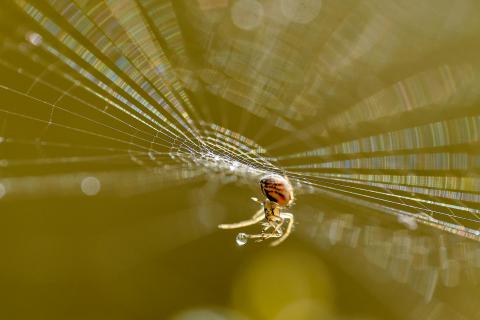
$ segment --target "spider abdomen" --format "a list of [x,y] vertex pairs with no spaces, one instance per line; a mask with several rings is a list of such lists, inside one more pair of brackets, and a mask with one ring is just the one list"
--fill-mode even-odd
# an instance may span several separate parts
[[274,202],[283,207],[290,205],[293,201],[293,189],[288,179],[279,175],[273,174],[261,178],[260,183],[261,188],[262,192],[270,201]]

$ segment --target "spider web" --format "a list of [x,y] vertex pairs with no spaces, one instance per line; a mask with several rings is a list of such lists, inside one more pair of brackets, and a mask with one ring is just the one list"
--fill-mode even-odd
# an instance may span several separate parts
[[[6,101],[3,105],[2,143],[5,150],[2,166],[8,179],[2,183],[5,196],[23,192],[13,185],[38,166],[47,174],[66,174],[59,187],[77,180],[66,176],[75,173],[75,164],[86,163],[112,178],[102,178],[103,185],[128,171],[148,175],[149,169],[177,172],[170,179],[190,178],[214,170],[227,171],[255,179],[264,172],[288,174],[302,193],[302,187],[353,202],[375,205],[378,210],[410,218],[478,240],[478,223],[479,181],[475,174],[480,166],[480,156],[471,149],[479,140],[479,116],[458,114],[471,113],[470,109],[450,111],[460,104],[470,105],[478,96],[472,89],[480,81],[478,66],[469,61],[458,64],[439,63],[432,67],[399,80],[339,111],[316,110],[309,101],[317,97],[311,94],[329,74],[338,73],[336,83],[342,83],[342,69],[354,64],[366,64],[361,59],[370,46],[380,45],[377,34],[370,40],[370,24],[359,39],[348,39],[363,50],[332,55],[349,24],[361,23],[348,20],[334,31],[319,50],[321,56],[309,55],[316,78],[286,107],[282,107],[289,93],[273,96],[282,88],[298,87],[298,83],[288,83],[274,74],[274,62],[253,60],[258,56],[286,54],[288,46],[275,38],[263,43],[273,30],[260,30],[252,52],[245,52],[252,41],[224,38],[218,31],[205,29],[212,24],[198,6],[186,11],[198,31],[200,45],[209,38],[202,69],[196,67],[197,74],[177,76],[177,70],[190,63],[173,5],[152,2],[117,5],[102,3],[95,5],[51,1],[43,6],[17,0],[21,13],[28,17],[15,38],[5,36],[0,64],[10,80],[0,86]],[[184,86],[203,79],[208,91],[242,107],[243,127],[264,117],[262,127],[251,139],[215,123],[213,113],[223,113],[215,108],[195,107]],[[442,113],[437,121],[411,121],[406,127],[335,143],[334,133],[352,136],[352,129],[413,113],[418,109]],[[297,72],[307,67],[288,56],[278,56],[278,63],[289,61],[285,71]],[[301,141],[307,151],[289,153],[289,147]],[[308,114],[326,114],[331,114],[320,122],[308,120]],[[289,40],[297,31],[284,26],[285,34],[276,37]],[[331,142],[319,148],[310,147],[322,139]],[[239,75],[242,63],[253,67]],[[272,20],[270,26],[281,30],[280,22]],[[258,77],[249,89],[244,81]],[[223,57],[224,47],[232,50],[229,57]],[[356,9],[370,12],[376,9],[368,6]],[[385,21],[381,18],[375,18],[371,25]],[[42,175],[36,177],[39,186],[43,184]],[[168,182],[168,174],[161,177]]]
[[[40,3],[19,0],[6,4],[2,13],[0,65],[1,71],[0,133],[1,167],[0,194],[3,201],[32,197],[73,194],[91,195],[139,193],[206,178],[255,184],[264,173],[278,173],[289,177],[298,195],[334,201],[391,215],[413,230],[418,222],[441,230],[440,237],[452,233],[464,238],[480,241],[480,157],[479,153],[480,123],[478,87],[480,82],[479,46],[455,49],[452,38],[471,39],[480,28],[475,17],[464,12],[466,22],[461,29],[455,21],[445,22],[442,4],[432,11],[426,3],[415,7],[419,16],[411,15],[410,2],[398,4],[375,1],[353,5],[347,1],[322,4],[322,11],[311,3],[291,11],[273,5],[274,1],[265,2],[260,17],[250,20],[220,1],[200,1],[196,3],[159,1],[47,1]],[[316,241],[338,242],[339,229],[351,235],[342,239],[353,246],[360,231],[347,219],[332,219],[322,234],[316,216],[307,215],[298,219],[307,225],[301,234]],[[431,300],[431,280],[426,281],[421,290]],[[428,11],[429,21],[420,25],[418,18]],[[406,38],[411,42],[426,44],[405,49]],[[402,234],[394,234],[397,243],[403,243]],[[381,261],[373,253],[370,259],[381,265]],[[413,26],[420,31],[413,35],[409,29]],[[280,19],[279,9],[286,15],[288,19]],[[442,51],[455,50],[447,58]]]

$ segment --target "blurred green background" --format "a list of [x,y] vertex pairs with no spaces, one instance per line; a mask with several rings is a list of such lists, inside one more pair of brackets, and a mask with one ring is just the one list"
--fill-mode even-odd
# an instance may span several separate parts
[[[472,0],[452,1],[213,0],[5,1],[0,4],[0,319],[278,319],[371,319],[478,319],[480,269],[479,224],[480,120],[479,116],[480,52],[480,4]],[[235,244],[236,231],[220,231],[216,225],[249,218],[259,207],[248,198],[261,196],[258,180],[261,173],[286,171],[295,187],[296,203],[290,211],[297,217],[293,235],[281,246],[272,248],[265,242],[239,247]],[[450,223],[452,233],[469,233],[474,240],[447,232],[441,221]],[[258,233],[259,225],[246,229]]]

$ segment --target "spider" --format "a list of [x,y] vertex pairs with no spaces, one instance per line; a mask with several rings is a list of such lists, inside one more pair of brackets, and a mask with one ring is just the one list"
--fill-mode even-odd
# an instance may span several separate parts
[[[263,228],[262,232],[258,234],[253,234],[239,233],[237,236],[237,245],[245,245],[249,239],[256,239],[257,242],[272,238],[276,239],[269,245],[275,246],[281,243],[288,237],[292,230],[294,219],[293,214],[285,212],[281,212],[282,209],[287,208],[292,204],[294,199],[292,186],[287,178],[276,174],[272,174],[264,176],[260,180],[260,185],[262,193],[266,198],[263,202],[253,197],[250,199],[262,205],[262,208],[255,213],[252,218],[237,223],[227,224],[222,224],[218,226],[221,229],[234,229],[254,225],[264,220],[262,224]],[[288,223],[285,230],[282,229],[286,219]]]

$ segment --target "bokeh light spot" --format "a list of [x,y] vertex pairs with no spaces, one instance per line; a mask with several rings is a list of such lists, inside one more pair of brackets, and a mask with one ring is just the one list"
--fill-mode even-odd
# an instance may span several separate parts
[[96,177],[90,176],[85,178],[81,181],[81,189],[84,194],[88,196],[93,196],[99,193],[99,192],[101,188],[101,183]]
[[245,30],[252,30],[258,27],[262,22],[264,14],[264,10],[263,6],[260,2],[253,0],[240,0],[235,2],[231,9],[231,18],[233,23],[239,28]]

